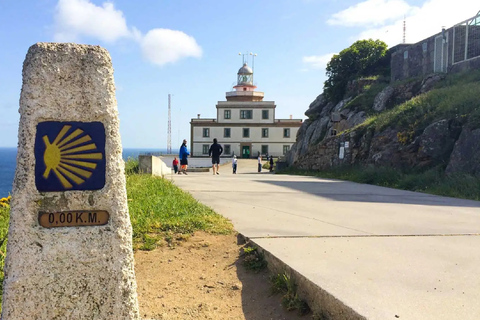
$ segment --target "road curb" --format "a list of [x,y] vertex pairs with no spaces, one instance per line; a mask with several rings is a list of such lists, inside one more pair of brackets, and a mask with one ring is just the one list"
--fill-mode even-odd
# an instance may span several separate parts
[[264,257],[268,264],[267,269],[273,274],[288,274],[297,286],[297,293],[300,298],[306,301],[316,319],[347,320],[363,320],[367,319],[349,307],[332,295],[314,283],[267,250],[261,247],[254,239],[250,239],[239,233],[239,239],[245,242],[250,242],[253,246],[257,247],[257,250],[264,255]]

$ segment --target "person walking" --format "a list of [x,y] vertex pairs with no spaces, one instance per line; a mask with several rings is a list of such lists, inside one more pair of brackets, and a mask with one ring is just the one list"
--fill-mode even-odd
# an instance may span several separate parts
[[177,158],[178,157],[174,157],[174,159],[172,163],[173,169],[174,169],[174,173],[177,174],[178,170],[178,166],[179,162]]
[[273,160],[273,156],[270,156],[269,162],[270,166],[269,171],[272,172],[273,172],[274,161]]
[[232,161],[233,174],[236,174],[237,168],[237,159],[235,155],[234,154]]
[[188,155],[190,155],[187,148],[187,141],[188,140],[184,139],[182,144],[180,148],[179,154],[180,162],[181,168],[180,166],[180,171],[178,171],[178,174],[182,173],[186,175],[187,175],[188,161]]
[[260,154],[258,156],[258,172],[260,173],[262,169],[262,158]]
[[214,176],[215,174],[219,175],[219,171],[220,155],[221,155],[223,151],[223,147],[219,144],[218,143],[216,138],[213,138],[213,143],[210,147],[209,152],[209,156],[213,157],[212,158],[212,166]]

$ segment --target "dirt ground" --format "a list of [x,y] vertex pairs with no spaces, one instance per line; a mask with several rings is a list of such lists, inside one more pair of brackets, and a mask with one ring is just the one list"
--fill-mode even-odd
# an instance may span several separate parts
[[197,319],[211,319],[218,320],[222,319],[267,320],[304,320],[311,319],[311,315],[299,316],[296,311],[286,311],[281,305],[281,296],[270,294],[271,288],[268,271],[256,273],[246,269],[243,265],[242,260],[239,256],[243,245],[237,244],[237,235],[217,236],[201,232],[196,234],[185,242],[173,248],[165,246],[151,251],[136,251],[135,256],[135,266],[138,289],[138,296],[142,318],[146,320]]

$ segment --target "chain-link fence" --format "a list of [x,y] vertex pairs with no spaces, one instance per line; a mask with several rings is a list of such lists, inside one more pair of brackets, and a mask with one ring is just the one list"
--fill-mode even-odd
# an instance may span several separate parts
[[453,29],[453,58],[452,64],[460,62],[473,58],[480,56],[480,13],[474,17],[454,26]]

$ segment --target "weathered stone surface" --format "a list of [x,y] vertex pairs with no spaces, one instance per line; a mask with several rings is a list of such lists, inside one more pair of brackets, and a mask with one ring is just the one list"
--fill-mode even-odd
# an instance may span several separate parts
[[473,174],[480,177],[480,129],[472,130],[464,127],[459,138],[455,144],[453,151],[452,151],[449,163],[446,169],[446,174],[457,173],[464,173]]
[[314,125],[314,130],[310,138],[309,144],[311,145],[319,143],[320,141],[324,139],[328,132],[328,130],[327,126],[330,120],[329,117],[324,117],[319,119],[312,124],[313,127]]
[[369,160],[370,163],[381,166],[395,166],[399,164],[398,151],[400,147],[397,137],[397,130],[391,129],[386,129],[385,131],[375,134],[372,140],[370,148],[370,153],[371,157]]
[[[478,157],[480,145],[462,134],[461,141],[459,137],[463,126],[457,119],[444,119],[431,124],[420,134],[412,128],[405,128],[400,132],[394,126],[379,132],[373,126],[367,130],[361,127],[355,132],[345,133],[345,130],[350,129],[362,123],[366,120],[368,112],[360,111],[348,107],[350,97],[335,104],[326,100],[320,95],[311,105],[309,110],[312,115],[312,120],[299,135],[287,158],[289,164],[300,168],[316,170],[328,168],[332,166],[361,163],[361,164],[407,168],[425,169],[450,162],[447,172],[466,172],[478,174]],[[444,75],[430,75],[425,80],[416,79],[386,87],[381,93],[376,96],[372,109],[379,112],[404,102],[419,94],[432,89],[435,83],[443,79]],[[351,148],[345,150],[345,158],[340,160],[338,154],[340,144],[346,141],[350,141]],[[360,93],[363,87],[358,83],[352,82],[351,93]],[[340,136],[329,137],[330,129],[334,128]],[[321,104],[323,108],[312,111]]]
[[300,151],[306,132],[307,128],[312,124],[312,120],[306,119],[302,124],[298,131],[297,132],[296,140],[295,142],[285,156],[285,160],[288,165],[291,165],[298,157],[300,153]]
[[347,126],[348,128],[352,128],[362,123],[366,120],[367,116],[365,112],[363,111],[359,111],[361,112],[353,112],[349,113],[346,120],[347,122]]
[[333,109],[332,113],[333,112],[340,112],[343,108],[352,98],[350,97],[345,99],[344,99],[337,103]]
[[437,83],[440,81],[445,79],[445,74],[444,74],[434,73],[436,74],[431,74],[424,78],[421,84],[420,94],[421,93],[425,93],[431,90],[435,85]]
[[[97,46],[50,43],[38,43],[29,49],[23,67],[23,83],[20,101],[20,120],[17,164],[10,217],[2,310],[2,320],[35,319],[39,320],[68,319],[139,319],[132,249],[132,233],[127,205],[124,170],[112,65],[110,57],[106,50]],[[102,122],[105,128],[106,181],[103,189],[87,191],[38,192],[35,183],[35,163],[34,144],[37,124],[44,121],[55,121]],[[104,226],[46,228],[39,226],[38,211],[91,210],[107,210],[111,220]]]
[[335,104],[331,102],[328,102],[322,109],[319,116],[321,117],[330,116],[330,114],[335,106]]
[[414,80],[398,85],[394,86],[394,92],[390,99],[387,102],[387,107],[390,106],[397,105],[401,104],[415,96],[418,95],[420,88],[421,84],[421,80]]
[[395,91],[395,90],[392,86],[388,86],[385,88],[375,97],[374,102],[372,107],[375,111],[380,112],[386,109],[387,101],[391,99]]
[[317,121],[314,121],[307,127],[304,135],[299,147],[299,155],[303,155],[304,154],[308,151],[312,135],[316,129],[316,125],[319,121],[320,120],[315,120]]
[[302,123],[302,124],[297,132],[296,141],[302,140],[305,134],[306,130],[308,127],[312,122],[311,120],[307,119]]
[[432,124],[427,127],[419,138],[418,158],[422,160],[426,160],[430,159],[438,161],[448,157],[452,151],[456,140],[461,132],[461,125],[456,123],[455,121],[450,121],[443,119]]
[[308,117],[314,116],[320,114],[320,113],[327,102],[323,94],[320,94],[310,105],[308,110],[304,114]]
[[160,157],[156,156],[148,155],[138,155],[139,169],[140,173],[150,174],[154,176],[159,176],[163,178],[167,175],[171,174],[172,168],[168,167],[164,161]]

